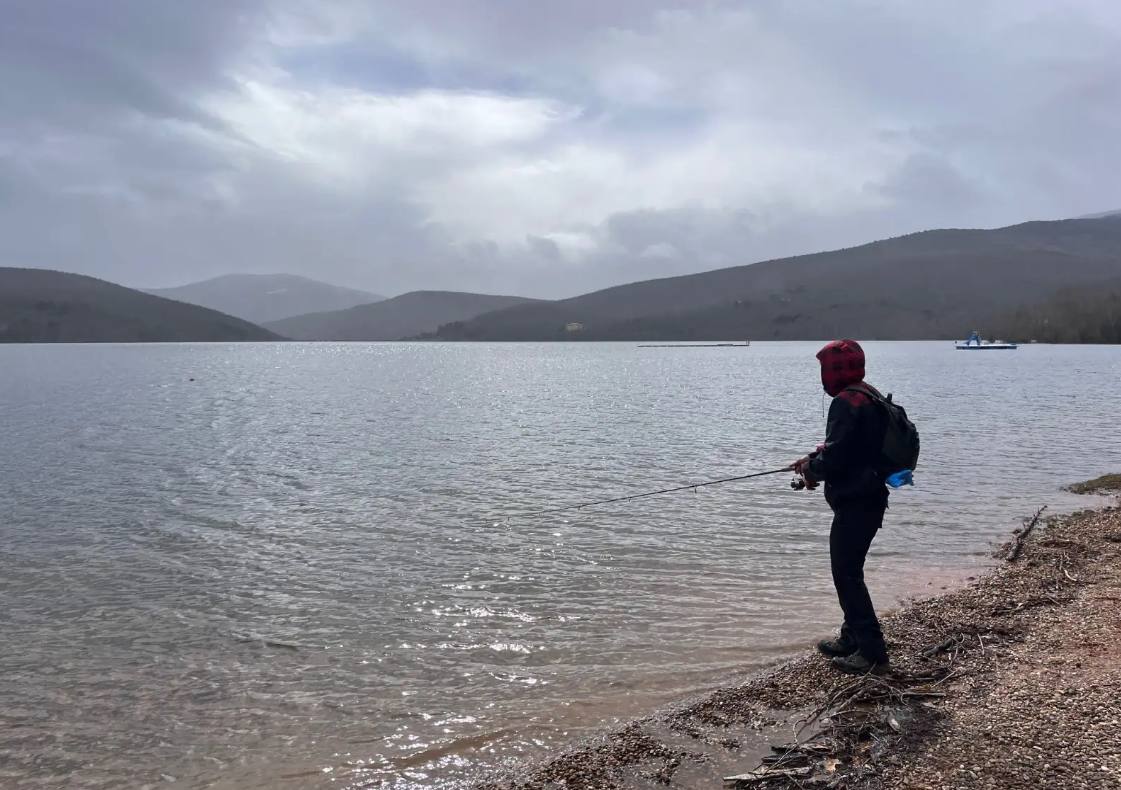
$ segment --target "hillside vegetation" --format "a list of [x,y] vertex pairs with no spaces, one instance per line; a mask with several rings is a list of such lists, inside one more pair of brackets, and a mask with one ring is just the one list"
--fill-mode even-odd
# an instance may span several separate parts
[[1121,344],[1121,280],[1094,288],[1064,289],[1042,303],[1018,309],[998,324],[999,335],[1021,340],[1036,340],[1049,343],[1088,343]]
[[[1114,215],[1100,218],[1028,223],[994,230],[933,230],[845,249],[759,263],[690,275],[633,283],[559,301],[523,304],[440,327],[433,337],[450,340],[532,340],[813,339],[842,334],[872,339],[957,338],[975,327],[984,330],[1017,308],[1043,303],[1064,288],[1086,288],[1121,276],[1121,217]],[[566,323],[582,323],[582,332],[566,332]]]

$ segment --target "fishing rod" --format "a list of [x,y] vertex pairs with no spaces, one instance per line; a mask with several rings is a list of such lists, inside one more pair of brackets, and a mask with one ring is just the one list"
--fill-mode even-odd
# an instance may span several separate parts
[[792,467],[787,466],[782,468],[743,475],[642,493],[602,500],[587,502],[575,505],[532,511],[521,515],[520,517],[533,516],[577,510],[588,507],[628,501],[658,495],[698,489],[697,488],[739,481],[791,471]]

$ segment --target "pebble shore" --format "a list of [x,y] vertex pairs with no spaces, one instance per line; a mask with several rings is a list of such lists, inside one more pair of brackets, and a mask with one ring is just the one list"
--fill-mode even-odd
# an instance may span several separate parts
[[1108,507],[1049,519],[1040,515],[999,551],[999,565],[966,588],[934,598],[916,601],[883,620],[894,663],[889,674],[856,678],[835,673],[822,658],[810,653],[734,686],[633,722],[538,764],[519,767],[480,786],[486,790],[610,790],[614,788],[810,788],[950,790],[961,788],[1064,788],[1098,790],[1121,788],[1121,508]]

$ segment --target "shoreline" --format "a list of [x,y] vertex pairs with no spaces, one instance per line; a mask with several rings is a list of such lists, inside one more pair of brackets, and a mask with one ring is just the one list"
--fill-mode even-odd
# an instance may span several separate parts
[[948,788],[1121,787],[1121,660],[1121,508],[1116,504],[1049,518],[1040,512],[997,553],[1000,562],[964,587],[930,598],[918,599],[882,618],[893,661],[889,675],[855,678],[834,671],[812,650],[728,687],[635,720],[535,764],[516,766],[476,786],[481,790],[741,787],[746,788]]

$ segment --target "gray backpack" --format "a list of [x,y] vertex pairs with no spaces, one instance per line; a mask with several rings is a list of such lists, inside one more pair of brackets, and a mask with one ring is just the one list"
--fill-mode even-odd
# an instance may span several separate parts
[[919,434],[915,425],[910,421],[904,408],[892,400],[892,395],[883,396],[871,386],[859,384],[845,388],[867,395],[884,409],[887,417],[885,434],[881,454],[885,468],[884,473],[888,475],[904,470],[915,470],[920,450]]

